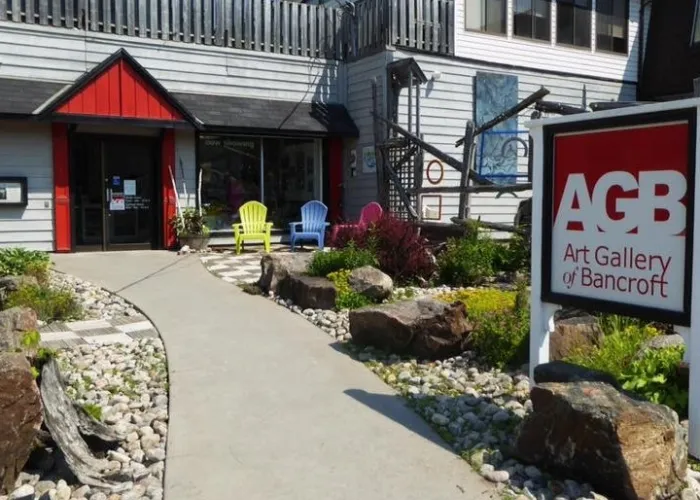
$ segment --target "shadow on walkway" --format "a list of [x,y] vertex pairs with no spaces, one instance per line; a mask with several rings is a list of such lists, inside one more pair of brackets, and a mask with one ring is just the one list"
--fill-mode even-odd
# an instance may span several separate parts
[[429,441],[453,453],[454,451],[429,425],[422,417],[411,409],[411,413],[406,413],[406,408],[410,408],[407,402],[402,396],[398,395],[375,394],[359,389],[349,389],[344,391],[345,394],[380,414],[399,424]]

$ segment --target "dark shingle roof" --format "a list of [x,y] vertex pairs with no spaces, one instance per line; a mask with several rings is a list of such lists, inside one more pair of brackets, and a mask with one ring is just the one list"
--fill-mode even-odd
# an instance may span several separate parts
[[0,78],[0,114],[31,115],[34,111],[65,86],[65,83],[46,82],[30,80]]
[[260,132],[290,132],[324,135],[357,137],[360,133],[346,109],[342,104],[331,104],[255,99],[232,96],[224,96],[182,93],[175,93],[174,96],[203,123],[206,129],[227,128],[245,130],[253,129]]

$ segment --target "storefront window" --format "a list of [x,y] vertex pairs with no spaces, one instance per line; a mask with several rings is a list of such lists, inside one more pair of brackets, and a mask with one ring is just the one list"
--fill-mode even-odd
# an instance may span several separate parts
[[206,212],[207,225],[214,231],[231,231],[231,224],[239,221],[238,210],[243,203],[253,200],[262,201],[268,208],[268,220],[273,222],[275,228],[286,229],[289,222],[299,220],[301,206],[308,201],[321,198],[321,172],[317,141],[313,139],[259,138],[219,135],[201,135],[199,141],[198,161],[202,176],[201,203]]
[[312,139],[273,139],[263,140],[264,160],[264,202],[268,208],[270,220],[274,223],[275,227],[286,227],[289,222],[300,220],[300,209],[303,204],[318,197],[319,175],[316,166],[316,142]]

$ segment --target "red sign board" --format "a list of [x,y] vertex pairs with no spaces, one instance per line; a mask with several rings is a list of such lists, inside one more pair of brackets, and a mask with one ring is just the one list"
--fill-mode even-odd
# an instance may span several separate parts
[[542,300],[549,302],[667,320],[675,324],[689,324],[691,281],[692,226],[695,150],[696,109],[637,115],[544,126],[545,154],[544,162],[543,249]]

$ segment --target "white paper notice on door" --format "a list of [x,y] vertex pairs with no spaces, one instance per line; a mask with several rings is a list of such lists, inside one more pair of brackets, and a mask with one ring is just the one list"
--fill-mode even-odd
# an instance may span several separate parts
[[127,196],[135,196],[136,194],[136,180],[132,179],[124,179],[123,185],[124,189],[124,195]]
[[125,211],[125,199],[123,193],[112,193],[110,201],[110,211]]

